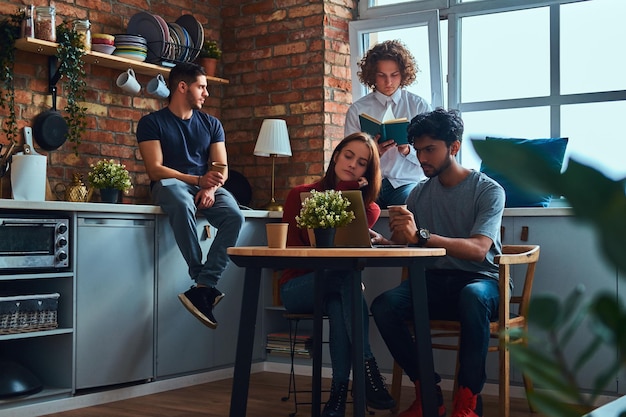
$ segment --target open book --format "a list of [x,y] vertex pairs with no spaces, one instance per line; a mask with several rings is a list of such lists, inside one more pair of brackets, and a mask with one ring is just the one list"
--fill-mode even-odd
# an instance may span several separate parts
[[359,115],[361,130],[369,134],[374,137],[380,133],[379,143],[389,140],[394,140],[399,145],[407,144],[407,130],[409,123],[407,118],[391,119],[383,121],[380,121],[367,114],[363,113]]

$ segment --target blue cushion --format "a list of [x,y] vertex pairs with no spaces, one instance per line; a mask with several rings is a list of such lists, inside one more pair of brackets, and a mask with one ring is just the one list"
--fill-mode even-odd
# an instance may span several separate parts
[[[506,194],[506,200],[505,207],[548,207],[551,201],[552,196],[548,194],[543,194],[531,193],[524,191],[512,183],[499,173],[491,169],[482,162],[480,171],[497,181],[505,190]],[[486,140],[493,141],[511,141],[521,146],[528,147],[544,155],[546,159],[556,171],[560,171],[562,166],[566,148],[569,138],[528,139],[512,138],[504,138],[486,137]]]

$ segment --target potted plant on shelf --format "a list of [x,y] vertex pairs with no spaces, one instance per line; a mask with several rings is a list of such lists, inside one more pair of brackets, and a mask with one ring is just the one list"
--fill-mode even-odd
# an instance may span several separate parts
[[206,40],[203,45],[196,60],[196,64],[203,66],[208,77],[209,76],[215,76],[217,63],[217,60],[221,58],[222,52],[218,45],[216,41]]
[[130,175],[123,164],[117,163],[112,159],[106,160],[99,160],[95,165],[91,164],[91,170],[88,175],[88,180],[92,187],[100,189],[101,199],[103,202],[116,203],[118,202],[120,191],[127,193],[132,187]]
[[354,212],[348,209],[350,202],[347,198],[342,195],[341,191],[332,190],[320,191],[312,190],[311,195],[304,200],[299,214],[296,218],[296,223],[299,228],[313,229],[315,238],[315,247],[332,247],[336,228],[344,226],[350,223],[355,218]]

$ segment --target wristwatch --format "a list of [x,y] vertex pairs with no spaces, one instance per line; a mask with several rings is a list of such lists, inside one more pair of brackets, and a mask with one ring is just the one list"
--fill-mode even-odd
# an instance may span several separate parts
[[418,228],[416,235],[418,239],[417,244],[416,242],[415,246],[420,247],[424,247],[429,239],[430,239],[430,231],[424,228]]

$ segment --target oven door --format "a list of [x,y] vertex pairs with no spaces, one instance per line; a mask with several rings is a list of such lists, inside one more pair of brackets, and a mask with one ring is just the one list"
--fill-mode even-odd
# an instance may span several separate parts
[[68,257],[68,242],[67,231],[69,220],[64,220],[40,218],[5,218],[0,218],[0,270],[7,270],[23,272],[30,270],[65,268],[69,266]]

